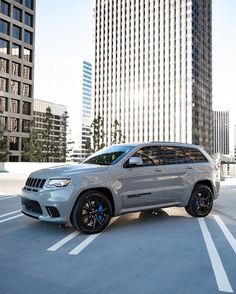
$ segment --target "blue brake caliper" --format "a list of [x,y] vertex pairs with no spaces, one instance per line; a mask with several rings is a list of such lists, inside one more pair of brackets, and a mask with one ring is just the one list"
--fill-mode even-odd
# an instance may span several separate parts
[[103,219],[103,212],[102,214],[103,210],[103,207],[101,203],[100,203],[98,207],[98,212],[102,213],[98,215],[98,220],[100,223]]
[[198,209],[199,207],[199,203],[200,205],[199,200],[199,199],[194,200],[196,201],[196,205]]

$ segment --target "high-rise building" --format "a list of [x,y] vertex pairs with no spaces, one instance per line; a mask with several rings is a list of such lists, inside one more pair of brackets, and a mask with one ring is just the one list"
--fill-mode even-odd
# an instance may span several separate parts
[[228,154],[229,154],[229,111],[213,111],[213,153]]
[[56,90],[57,101],[64,102],[62,101],[67,101],[67,107],[69,115],[69,127],[70,133],[68,137],[73,142],[72,146],[72,151],[69,156],[68,160],[81,162],[87,155],[86,147],[90,138],[91,127],[90,129],[93,116],[92,109],[92,92],[93,94],[92,85],[92,63],[79,59],[72,62],[65,62],[58,64],[56,72],[57,72],[57,80],[55,88]]
[[234,156],[233,154],[234,157],[235,162],[236,160],[236,125],[234,125]]
[[105,143],[109,145],[112,141],[112,124],[116,120],[120,123],[122,132],[127,142],[156,141],[176,141],[200,144],[204,146],[206,150],[212,152],[212,5],[211,0],[162,0],[158,1],[144,0],[96,0],[94,9],[95,17],[95,117],[100,116],[104,118],[104,130],[107,135]]
[[10,161],[20,161],[22,152],[22,138],[29,138],[29,123],[32,119],[33,110],[32,103],[33,105],[34,67],[34,53],[35,19],[35,0],[1,0],[0,3],[0,113],[1,123],[5,130],[4,135],[7,139],[7,143],[9,147],[10,154],[7,159]]

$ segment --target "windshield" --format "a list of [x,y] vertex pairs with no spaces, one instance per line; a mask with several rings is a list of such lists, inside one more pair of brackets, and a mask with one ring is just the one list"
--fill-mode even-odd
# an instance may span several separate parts
[[84,161],[83,163],[89,164],[106,165],[111,165],[116,163],[120,160],[131,150],[136,146],[112,146],[103,149],[97,152]]

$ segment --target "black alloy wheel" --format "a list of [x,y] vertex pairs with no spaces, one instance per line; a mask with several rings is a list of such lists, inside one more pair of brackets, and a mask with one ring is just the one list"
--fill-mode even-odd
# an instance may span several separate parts
[[112,210],[110,202],[105,196],[104,194],[98,191],[89,191],[81,196],[77,201],[73,209],[71,216],[71,222],[74,228],[85,233],[90,234],[98,233],[105,229],[109,223],[111,218],[111,212]]
[[213,195],[211,190],[208,186],[201,184],[199,184],[195,186],[188,204],[185,208],[188,213],[192,216],[197,217],[203,217],[207,216],[210,212],[212,208],[213,204]]

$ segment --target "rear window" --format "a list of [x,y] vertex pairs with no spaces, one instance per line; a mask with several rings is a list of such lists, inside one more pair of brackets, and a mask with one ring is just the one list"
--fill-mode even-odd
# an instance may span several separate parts
[[158,155],[160,160],[160,164],[169,165],[178,164],[195,163],[208,162],[208,161],[204,155],[198,149],[189,147],[168,146],[161,146],[159,149]]
[[188,163],[195,163],[204,162],[208,162],[208,161],[204,155],[197,149],[193,148],[184,148],[185,154],[186,159]]
[[173,146],[163,146],[159,148],[159,155],[162,160],[162,164],[168,165],[173,164],[182,164],[187,163],[183,149],[184,148]]

